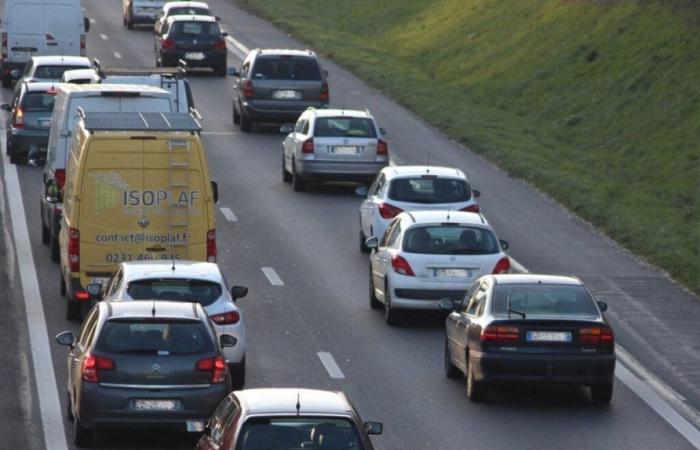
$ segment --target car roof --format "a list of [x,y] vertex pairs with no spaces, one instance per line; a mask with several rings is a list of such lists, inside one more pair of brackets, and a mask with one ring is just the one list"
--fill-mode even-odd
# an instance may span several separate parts
[[169,98],[170,92],[163,89],[147,85],[125,84],[86,84],[64,83],[57,83],[57,87],[59,91],[64,91],[72,93],[84,93],[88,95],[101,92],[139,92],[143,94],[151,94],[155,93],[162,94],[166,94]]
[[163,10],[168,10],[177,7],[193,7],[204,8],[209,9],[209,5],[205,2],[191,1],[172,1],[167,3],[163,6]]
[[342,109],[320,109],[310,108],[310,111],[317,117],[334,117],[343,116],[363,118],[372,118],[371,114],[367,111],[354,110]]
[[239,391],[234,393],[251,414],[297,414],[297,402],[299,406],[299,415],[326,414],[331,414],[347,416],[352,414],[352,408],[343,392],[323,390],[292,388],[259,388]]
[[384,168],[383,171],[388,178],[392,178],[425,175],[434,175],[440,177],[457,177],[467,179],[466,175],[459,169],[455,168],[438,166],[418,165],[407,165],[403,166],[392,166]]
[[24,82],[25,87],[26,91],[32,92],[36,91],[40,91],[57,90],[61,83],[55,82],[36,82],[32,83],[28,82]]
[[570,285],[577,285],[582,286],[583,282],[578,278],[574,276],[556,275],[533,274],[530,273],[526,274],[501,274],[491,275],[493,278],[496,284],[547,284]]
[[417,211],[403,212],[399,215],[403,218],[410,218],[414,224],[443,223],[470,224],[490,227],[485,218],[479,213],[460,211],[436,210],[424,210],[422,211]]
[[219,267],[216,263],[184,260],[178,260],[174,262],[170,261],[143,261],[125,262],[121,264],[125,280],[129,281],[139,278],[187,278],[205,280],[221,283],[223,280]]
[[169,16],[167,20],[169,23],[174,22],[212,22],[216,23],[216,18],[212,16],[200,15],[172,15],[174,16]]
[[312,57],[316,57],[315,53],[310,50],[306,49],[302,50],[296,49],[270,48],[265,48],[263,49],[257,48],[251,51],[256,52],[260,55],[282,56],[283,55],[291,56]]
[[85,57],[75,56],[58,56],[54,55],[52,56],[36,56],[32,57],[34,64],[39,65],[77,65],[81,64],[87,67],[91,66],[89,59]]
[[[102,302],[103,308],[107,308],[108,312],[108,318],[153,318],[188,319],[201,320],[201,306],[197,303],[157,300],[137,300],[126,302]],[[155,314],[152,313],[155,308]]]

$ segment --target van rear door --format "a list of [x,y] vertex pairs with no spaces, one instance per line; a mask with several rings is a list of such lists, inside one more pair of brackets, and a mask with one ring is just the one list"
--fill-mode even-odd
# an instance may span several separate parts
[[44,21],[44,8],[42,3],[28,3],[12,2],[7,17],[6,29],[8,42],[8,60],[13,62],[24,63],[34,56],[47,54],[46,49],[46,36],[41,27]]
[[44,35],[46,52],[42,54],[51,55],[81,56],[81,46],[82,12],[77,9],[75,4],[67,3],[60,3],[56,4],[48,3],[43,7],[45,8],[44,21]]

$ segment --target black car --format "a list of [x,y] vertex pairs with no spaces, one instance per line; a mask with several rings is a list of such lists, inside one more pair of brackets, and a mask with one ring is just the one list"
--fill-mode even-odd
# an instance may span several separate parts
[[154,428],[170,428],[183,431],[201,432],[211,414],[230,391],[230,376],[221,347],[236,345],[236,338],[223,334],[219,339],[207,314],[199,304],[163,301],[133,301],[129,302],[100,302],[88,314],[76,338],[70,330],[56,335],[57,343],[71,347],[68,357],[67,415],[74,425],[74,442],[78,447],[96,445],[99,432],[104,429],[141,427]]
[[169,17],[159,32],[155,36],[156,66],[176,66],[180,60],[185,61],[188,68],[197,67],[212,68],[217,76],[225,76],[227,67],[227,49],[225,37],[229,34],[221,31],[215,17],[207,16],[189,16],[178,15]]
[[601,312],[607,309],[605,302],[596,302],[581,281],[574,277],[525,274],[485,275],[476,281],[464,300],[456,303],[448,299],[441,300],[441,309],[452,311],[446,320],[445,371],[448,379],[466,375],[467,395],[472,402],[482,400],[489,386],[495,383],[523,382],[579,384],[589,386],[593,403],[602,404],[611,402],[615,363],[614,334]]

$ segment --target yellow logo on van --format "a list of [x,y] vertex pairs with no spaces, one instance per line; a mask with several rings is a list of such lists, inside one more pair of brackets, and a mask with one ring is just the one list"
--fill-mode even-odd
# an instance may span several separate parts
[[118,173],[112,172],[103,172],[90,174],[95,180],[95,213],[100,214],[118,205],[121,192],[128,189],[128,184],[120,177]]

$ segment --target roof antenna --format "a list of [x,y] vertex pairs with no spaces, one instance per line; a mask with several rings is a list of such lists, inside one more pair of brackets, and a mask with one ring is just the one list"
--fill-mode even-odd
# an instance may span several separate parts
[[151,313],[152,313],[152,317],[155,317],[156,313],[155,302],[155,298],[153,301]]
[[175,272],[176,268],[175,267],[175,260],[173,257],[171,264],[172,264],[171,267],[171,271],[174,272]]
[[300,414],[300,406],[301,408],[300,401],[300,392],[298,389],[297,395],[297,399],[296,408],[297,416],[301,415]]
[[426,173],[430,173],[430,158],[431,154],[429,152],[427,155],[426,172]]
[[449,222],[450,218],[451,205],[448,205],[447,214],[446,220],[447,219]]

